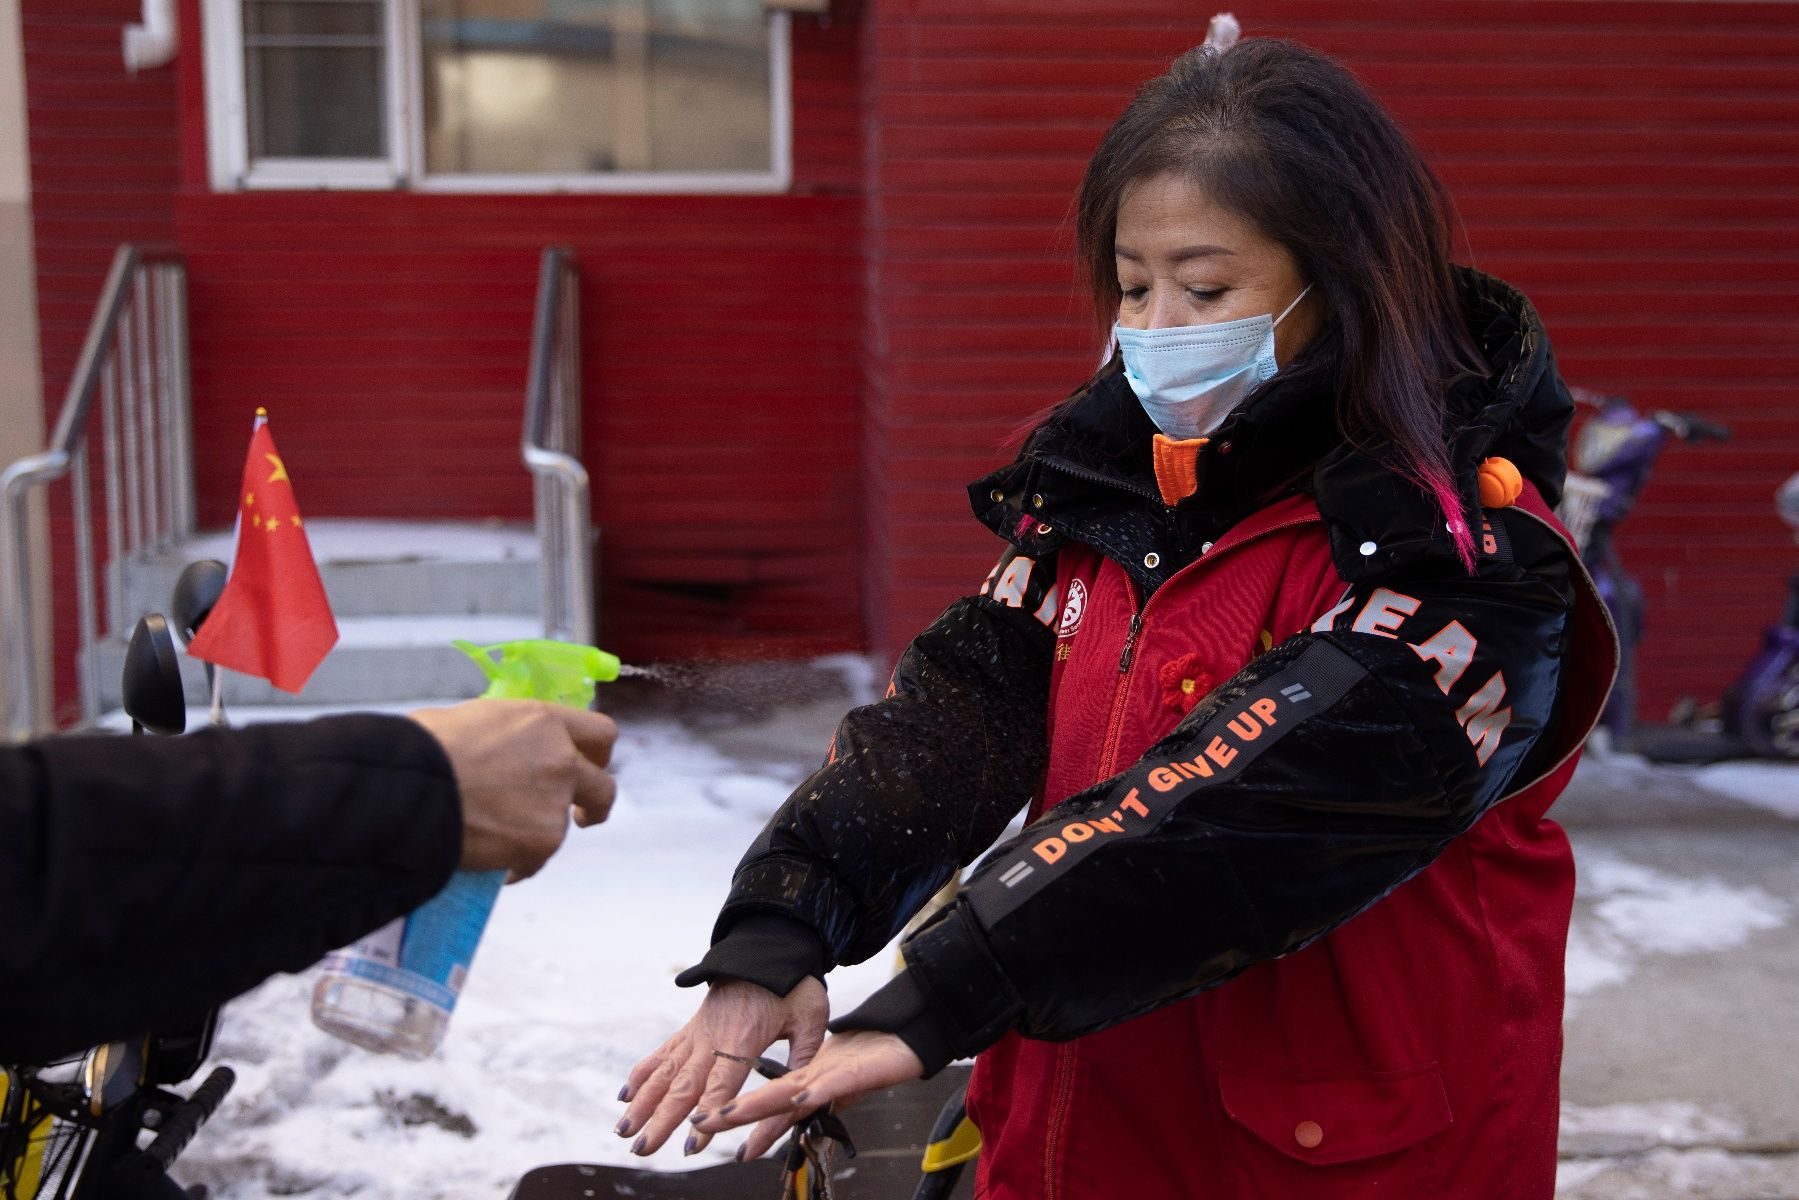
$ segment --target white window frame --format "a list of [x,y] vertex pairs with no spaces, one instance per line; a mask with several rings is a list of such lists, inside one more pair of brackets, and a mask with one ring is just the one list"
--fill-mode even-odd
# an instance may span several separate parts
[[551,174],[426,173],[421,92],[423,73],[418,0],[383,0],[388,51],[386,67],[388,154],[385,159],[249,158],[242,0],[202,0],[209,175],[214,191],[277,190],[411,190],[442,193],[770,194],[788,191],[792,178],[791,42],[789,13],[770,10],[771,169],[764,171],[669,172],[602,172]]

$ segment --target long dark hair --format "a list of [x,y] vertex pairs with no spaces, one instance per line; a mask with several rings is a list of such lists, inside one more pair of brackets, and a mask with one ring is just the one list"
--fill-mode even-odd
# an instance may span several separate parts
[[1182,172],[1214,200],[1246,219],[1290,252],[1327,311],[1318,335],[1281,373],[1288,380],[1301,378],[1334,396],[1342,435],[1418,485],[1443,508],[1463,561],[1472,565],[1472,539],[1456,493],[1445,440],[1444,409],[1447,387],[1479,361],[1459,312],[1451,258],[1452,210],[1446,190],[1393,119],[1343,64],[1307,47],[1280,39],[1248,39],[1221,51],[1202,46],[1179,57],[1167,73],[1148,82],[1108,131],[1087,167],[1076,204],[1076,248],[1102,330],[1110,327],[1121,300],[1113,249],[1120,198],[1130,184],[1170,171]]

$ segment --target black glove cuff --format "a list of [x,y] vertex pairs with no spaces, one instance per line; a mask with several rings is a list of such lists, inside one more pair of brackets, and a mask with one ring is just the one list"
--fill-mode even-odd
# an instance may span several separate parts
[[827,965],[823,942],[811,928],[799,920],[771,913],[758,913],[739,918],[698,963],[676,976],[676,986],[688,987],[722,978],[741,979],[761,986],[783,997],[808,976],[823,978]]
[[925,1064],[927,1077],[957,1058],[970,1056],[993,1044],[1012,1027],[1023,1005],[985,945],[985,940],[962,901],[958,901],[935,920],[919,929],[901,948],[908,967],[861,1006],[832,1024],[831,1029],[874,1029],[899,1035]]

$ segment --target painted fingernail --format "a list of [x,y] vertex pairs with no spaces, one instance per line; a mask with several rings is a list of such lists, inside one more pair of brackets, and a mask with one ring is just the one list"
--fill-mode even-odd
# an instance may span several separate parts
[[632,1147],[632,1153],[640,1156],[647,1153],[647,1134],[638,1138]]
[[735,1102],[727,1104],[720,1109],[720,1117],[728,1117],[734,1111],[737,1106]]
[[708,1118],[709,1114],[702,1110],[696,1110],[692,1115],[690,1119],[690,1123],[697,1125],[704,1122]]
[[794,1096],[791,1101],[791,1105],[798,1106],[803,1105],[809,1097],[809,1091],[802,1090]]
[[632,1087],[628,1084],[621,1088],[617,1098],[621,1102],[627,1102],[631,1099],[633,1092]]
[[746,1144],[738,1148],[734,1156],[734,1161],[740,1164],[745,1162],[748,1148]]
[[699,1135],[693,1134],[688,1137],[684,1144],[684,1154],[690,1156],[696,1153],[700,1147],[700,1142]]
[[630,1118],[626,1117],[619,1122],[615,1127],[615,1133],[621,1137],[628,1136],[631,1130],[632,1124]]

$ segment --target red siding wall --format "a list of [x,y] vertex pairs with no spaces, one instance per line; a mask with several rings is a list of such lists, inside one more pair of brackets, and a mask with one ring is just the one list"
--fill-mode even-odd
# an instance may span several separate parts
[[[142,17],[139,0],[23,0],[21,9],[43,387],[48,415],[45,428],[52,428],[110,261],[119,242],[130,241],[165,247],[174,243],[178,129],[175,83],[169,71],[128,77],[120,62],[120,29]],[[55,645],[66,650],[77,638],[72,555],[53,555]],[[73,536],[67,485],[50,490],[50,535],[55,545],[67,548]],[[72,657],[61,653],[56,661],[58,717],[66,721],[76,716]]]
[[[538,251],[552,242],[575,249],[583,278],[585,443],[601,537],[603,626],[609,643],[630,656],[799,653],[861,645],[860,612],[850,596],[859,570],[856,347],[861,301],[857,28],[851,20],[793,19],[794,187],[786,196],[463,196],[407,192],[213,194],[194,156],[177,206],[179,239],[190,262],[197,442],[203,522],[226,521],[250,413],[266,404],[309,513],[420,518],[528,517],[531,488],[517,454]],[[203,137],[198,54],[186,54],[189,142]]]
[[[635,656],[802,651],[871,641],[885,653],[984,573],[995,547],[967,515],[962,485],[1002,458],[1005,436],[1084,375],[1095,351],[1067,258],[1066,215],[1085,158],[1136,85],[1201,36],[1204,12],[1169,0],[880,0],[870,10],[838,0],[830,20],[794,18],[796,187],[779,197],[465,197],[395,193],[212,194],[206,184],[197,0],[184,0],[178,66],[129,79],[118,61],[118,29],[136,17],[136,0],[24,0],[46,389],[58,399],[111,248],[126,237],[180,245],[190,262],[203,513],[224,521],[251,409],[269,405],[311,513],[523,518],[529,490],[515,455],[536,251],[547,242],[573,245],[584,269],[588,430],[609,640]],[[1772,489],[1799,461],[1791,394],[1799,300],[1799,5],[1745,3],[1269,2],[1238,12],[1249,32],[1293,35],[1346,57],[1415,133],[1461,202],[1473,261],[1521,285],[1542,308],[1572,381],[1728,420],[1740,435],[1733,445],[1671,451],[1622,545],[1650,591],[1645,700],[1652,714],[1678,693],[1714,694],[1775,612],[1793,553],[1769,506]]]
[[[1794,551],[1771,507],[1773,488],[1799,464],[1793,381],[1799,374],[1799,242],[1799,5],[1710,3],[1334,3],[1289,0],[1235,7],[1247,33],[1289,35],[1344,57],[1415,134],[1455,194],[1467,224],[1472,262],[1521,286],[1541,308],[1571,382],[1628,393],[1646,405],[1697,409],[1734,426],[1732,445],[1669,452],[1621,546],[1648,589],[1650,630],[1644,652],[1644,712],[1654,716],[1679,694],[1715,695],[1777,614]],[[886,652],[987,570],[995,549],[968,517],[961,486],[996,460],[1003,433],[1083,378],[1097,352],[1072,283],[1064,225],[1085,158],[1137,85],[1203,36],[1206,11],[1170,0],[999,0],[979,6],[945,0],[888,0],[865,31],[870,145],[869,525],[893,550],[871,564],[870,631]]]

